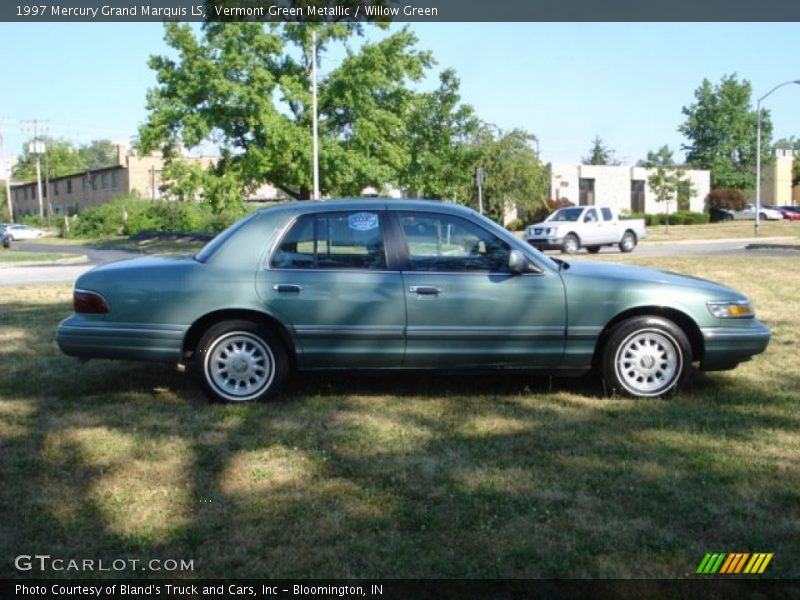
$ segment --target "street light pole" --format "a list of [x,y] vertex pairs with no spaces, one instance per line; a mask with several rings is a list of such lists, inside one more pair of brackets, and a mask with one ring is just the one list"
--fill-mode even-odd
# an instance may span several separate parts
[[757,151],[756,174],[756,206],[754,231],[754,235],[758,236],[760,224],[761,196],[761,122],[762,118],[761,109],[761,102],[778,89],[784,86],[792,84],[800,85],[800,80],[790,80],[777,85],[757,100]]

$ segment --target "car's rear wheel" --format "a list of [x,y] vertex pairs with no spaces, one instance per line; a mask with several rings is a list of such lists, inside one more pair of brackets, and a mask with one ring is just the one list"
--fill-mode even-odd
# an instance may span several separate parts
[[634,233],[630,231],[626,231],[623,235],[620,241],[619,245],[620,251],[624,253],[628,253],[632,251],[635,247],[637,243],[636,237]]
[[598,253],[600,250],[600,246],[587,246],[586,248],[589,253],[594,254]]
[[577,236],[571,233],[566,235],[563,241],[561,252],[567,254],[573,254],[579,250],[580,246],[580,242]]
[[208,395],[215,400],[223,402],[255,402],[264,401],[272,397],[280,387],[288,374],[288,357],[280,339],[267,327],[250,321],[230,320],[218,323],[209,328],[199,342],[193,363],[193,371]]
[[692,374],[692,353],[691,346],[685,333],[672,321],[659,317],[635,317],[619,323],[611,332],[603,351],[602,362],[605,381],[612,391],[635,397],[657,397],[672,393],[686,384]]

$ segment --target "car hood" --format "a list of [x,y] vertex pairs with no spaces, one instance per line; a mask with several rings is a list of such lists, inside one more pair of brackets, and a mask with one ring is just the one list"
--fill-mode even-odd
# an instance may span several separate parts
[[701,278],[655,269],[637,266],[598,262],[578,261],[569,261],[568,268],[562,269],[562,275],[566,285],[569,286],[571,280],[584,280],[591,279],[613,283],[617,287],[647,287],[656,288],[661,286],[672,289],[682,288],[705,293],[718,299],[746,299],[742,294],[726,286]]

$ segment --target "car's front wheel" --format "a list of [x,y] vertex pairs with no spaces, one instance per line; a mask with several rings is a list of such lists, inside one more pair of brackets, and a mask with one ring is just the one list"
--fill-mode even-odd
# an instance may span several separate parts
[[686,335],[673,321],[659,317],[646,317],[642,316],[629,319],[618,324],[611,332],[603,351],[602,362],[605,381],[613,391],[636,397],[659,397],[675,391],[687,383],[692,373],[692,350]]
[[193,362],[193,371],[208,395],[215,400],[223,402],[255,402],[267,400],[275,394],[288,374],[288,363],[287,354],[281,341],[271,330],[262,325],[250,321],[231,320],[218,323],[209,328],[199,342]]

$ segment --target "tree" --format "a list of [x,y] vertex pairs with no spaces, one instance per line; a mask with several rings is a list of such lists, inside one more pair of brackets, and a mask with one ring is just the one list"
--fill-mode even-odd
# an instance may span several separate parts
[[113,166],[118,164],[118,157],[117,146],[109,140],[94,140],[85,145],[81,146],[78,151],[85,164],[85,169],[92,170]]
[[[484,168],[485,180],[483,188],[484,204],[487,215],[497,221],[502,222],[506,207],[513,206],[526,213],[534,212],[546,206],[548,183],[547,171],[530,144],[536,139],[534,135],[520,129],[515,129],[505,132],[492,126],[484,124],[475,136],[471,149],[476,161],[474,167]],[[477,192],[472,178],[468,190],[475,206],[477,206]]]
[[598,135],[594,137],[588,156],[582,158],[582,163],[589,165],[619,165],[620,163],[615,157],[615,151],[605,146],[602,140]]
[[[46,161],[44,154],[40,155],[41,175],[43,180],[47,177],[51,178],[83,171],[87,168],[85,161],[78,151],[69,141],[47,137],[43,137],[39,139],[44,142],[46,147]],[[29,144],[25,143],[12,172],[12,179],[18,182],[31,181],[36,181],[36,165],[37,155],[29,152]]]
[[[178,57],[152,56],[149,63],[157,73],[158,86],[147,93],[148,118],[140,130],[139,147],[146,152],[159,148],[169,161],[179,157],[181,147],[191,149],[210,142],[220,149],[221,158],[205,177],[204,197],[221,206],[243,192],[267,181],[294,198],[309,198],[312,186],[311,111],[310,75],[312,30],[317,32],[319,59],[333,43],[345,43],[360,29],[357,24],[303,22],[284,24],[243,23],[206,23],[197,35],[188,24],[165,23],[165,40]],[[421,111],[458,113],[441,121],[440,135],[458,139],[470,116],[458,106],[457,79],[451,74],[444,74],[440,88],[429,96],[412,91],[411,84],[421,80],[434,61],[429,53],[415,49],[416,37],[406,28],[375,42],[364,44],[358,51],[348,48],[343,62],[319,78],[320,183],[324,192],[330,195],[358,195],[365,186],[382,187],[407,183],[438,194],[446,194],[449,182],[440,180],[443,169],[430,160],[437,148],[450,146],[438,137],[424,138]],[[433,171],[428,176],[417,175],[421,166]],[[213,179],[225,179],[226,185],[213,186]],[[226,198],[215,198],[215,188]]]
[[446,70],[440,76],[440,86],[435,92],[420,94],[415,98],[407,124],[408,164],[400,178],[400,185],[421,197],[462,199],[470,197],[469,189],[473,184],[476,159],[476,149],[469,146],[470,139],[479,131],[480,123],[470,106],[460,104],[459,82],[453,70]]
[[[686,119],[679,129],[691,142],[681,148],[686,151],[687,163],[695,167],[711,170],[711,187],[735,188],[747,193],[755,188],[757,112],[751,109],[751,84],[746,80],[738,81],[734,74],[722,78],[718,85],[713,85],[706,78],[694,93],[695,102],[681,109]],[[770,160],[772,125],[768,110],[762,109],[761,127],[762,133],[761,158],[766,161]]]
[[644,161],[640,161],[638,165],[651,169],[652,173],[648,178],[648,185],[654,193],[657,202],[663,202],[666,216],[665,226],[667,233],[669,229],[669,202],[674,199],[680,204],[681,193],[689,199],[695,192],[692,182],[683,173],[684,168],[677,165],[674,160],[672,151],[665,144],[657,152],[650,151]]

